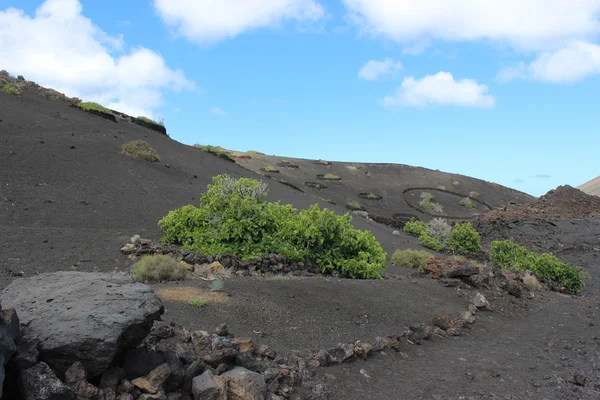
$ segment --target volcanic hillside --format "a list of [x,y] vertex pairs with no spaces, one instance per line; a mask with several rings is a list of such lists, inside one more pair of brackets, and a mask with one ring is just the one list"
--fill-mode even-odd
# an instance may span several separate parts
[[584,192],[591,195],[600,196],[600,176],[599,176],[579,186],[578,189],[582,190]]

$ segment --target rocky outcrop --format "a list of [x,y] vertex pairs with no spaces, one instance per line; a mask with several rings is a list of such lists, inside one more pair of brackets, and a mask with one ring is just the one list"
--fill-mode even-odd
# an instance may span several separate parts
[[28,359],[31,364],[36,358],[49,364],[61,377],[74,362],[80,361],[91,379],[100,375],[109,368],[115,356],[140,343],[150,330],[153,321],[159,318],[164,311],[162,302],[149,286],[137,283],[125,275],[90,273],[70,271],[66,272],[48,273],[13,281],[2,293],[5,304],[18,310],[23,330],[23,337],[19,345],[21,350],[17,359]]
[[5,367],[9,360],[16,350],[16,346],[15,342],[20,335],[19,319],[18,318],[15,309],[3,310],[0,305],[0,399],[3,395],[3,386],[5,378]]

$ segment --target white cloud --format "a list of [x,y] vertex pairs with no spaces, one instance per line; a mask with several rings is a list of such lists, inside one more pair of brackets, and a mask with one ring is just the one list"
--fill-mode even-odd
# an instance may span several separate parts
[[387,107],[410,106],[418,107],[441,106],[453,106],[473,108],[492,108],[495,104],[495,100],[493,96],[489,95],[487,86],[479,84],[474,80],[469,79],[455,80],[451,73],[445,72],[440,72],[434,75],[428,75],[420,79],[409,77],[405,79],[395,95],[391,96],[387,96],[382,100],[382,104]]
[[203,44],[215,42],[227,38],[235,37],[243,32],[259,28],[277,26],[285,20],[308,21],[316,21],[324,16],[325,12],[322,6],[314,0],[154,0],[154,6],[165,23],[175,28],[180,34],[189,39]]
[[219,107],[213,107],[209,110],[210,112],[210,113],[217,116],[224,117],[228,116],[228,113]]
[[596,36],[600,31],[600,22],[597,17],[600,12],[600,0],[445,0],[342,0],[349,12],[350,18],[368,33],[385,36],[404,45],[412,46],[428,39],[437,39],[451,41],[490,40],[508,44],[521,50],[542,51],[554,49],[574,40],[588,40]]
[[134,115],[153,115],[153,110],[162,105],[162,91],[166,89],[178,90],[194,87],[182,71],[169,68],[162,57],[154,51],[141,47],[134,48],[124,53],[125,44],[123,38],[110,36],[93,24],[91,20],[82,15],[82,6],[78,0],[46,0],[36,11],[34,16],[26,15],[22,10],[10,8],[0,12],[0,59],[4,68],[15,74],[20,74],[40,84],[80,98],[99,102],[106,106]]
[[400,61],[395,61],[391,58],[387,58],[382,61],[378,61],[372,60],[368,61],[360,70],[358,75],[360,79],[369,80],[377,80],[383,76],[394,73],[402,69],[404,67]]
[[583,42],[573,42],[564,47],[554,51],[542,53],[538,58],[528,64],[520,63],[515,66],[507,67],[501,70],[497,77],[498,80],[505,82],[517,79],[530,79],[553,83],[570,83],[582,80],[593,75],[600,75],[600,46],[596,44]]

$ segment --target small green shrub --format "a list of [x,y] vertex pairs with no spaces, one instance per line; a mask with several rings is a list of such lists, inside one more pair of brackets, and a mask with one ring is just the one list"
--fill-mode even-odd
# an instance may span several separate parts
[[417,250],[409,250],[396,250],[393,254],[391,258],[392,264],[400,267],[409,268],[413,268],[423,270],[427,266],[427,262],[435,256],[427,251]]
[[431,193],[427,192],[422,192],[420,196],[421,200],[427,201],[431,201],[435,198],[434,197]]
[[475,203],[468,197],[462,199],[457,203],[460,205],[469,209],[475,209],[476,207]]
[[346,204],[347,208],[353,210],[361,210],[361,206],[358,201],[354,200],[355,201],[351,201]]
[[139,140],[128,142],[122,145],[122,154],[126,155],[138,160],[142,160],[152,162],[157,162],[161,160],[157,154],[156,150],[149,146],[147,142]]
[[208,303],[202,298],[199,297],[197,298],[190,299],[189,304],[195,307],[203,307]]
[[374,199],[379,199],[379,196],[376,195],[372,193],[368,193],[366,197],[368,198],[366,199],[376,200]]
[[474,198],[475,198],[479,197],[479,193],[475,191],[472,191],[469,193],[469,197]]
[[578,293],[583,290],[585,283],[585,273],[582,267],[572,266],[560,261],[557,257],[547,253],[539,255],[509,240],[492,241],[491,248],[490,258],[502,268],[520,271],[529,271],[541,278],[545,278],[563,287],[568,291],[574,293]]
[[87,111],[92,110],[93,110],[112,115],[113,113],[112,111],[97,103],[93,102],[83,102],[78,104],[79,107]]
[[419,202],[419,204],[424,211],[437,214],[443,214],[443,206],[438,203],[434,203],[430,201],[432,200],[423,199]]
[[416,220],[412,217],[411,220],[405,223],[404,228],[403,226],[403,231],[409,234],[416,236],[420,236],[427,233],[427,227],[425,223],[421,221]]
[[420,235],[418,239],[420,244],[425,247],[437,251],[442,250],[444,247],[436,238],[428,233],[423,233],[425,234]]
[[274,167],[269,165],[270,166],[265,167],[264,170],[266,172],[279,172],[279,170],[278,169]]
[[350,215],[339,216],[327,209],[321,209],[316,204],[305,210],[299,211],[291,206],[267,202],[265,184],[249,178],[234,179],[225,174],[213,177],[213,182],[201,197],[199,207],[189,205],[172,211],[158,222],[164,234],[162,240],[171,243],[178,243],[190,250],[205,254],[231,254],[243,260],[277,254],[284,256],[291,262],[313,259],[324,274],[336,270],[351,278],[381,278],[380,271],[384,270],[387,255],[371,232],[358,230],[352,227]]
[[193,147],[197,148],[203,151],[208,152],[220,158],[230,161],[235,161],[230,155],[230,153],[218,147],[210,145],[205,145],[195,144]]
[[337,204],[331,199],[329,198],[325,199],[324,200],[324,201],[333,205]]
[[131,271],[131,276],[135,281],[146,282],[172,281],[185,279],[188,271],[185,266],[183,266],[170,256],[168,255],[148,255],[142,257],[140,260],[133,264]]
[[258,151],[253,150],[249,150],[246,152],[250,154],[260,155],[264,155],[266,154]]
[[147,117],[143,116],[138,116],[137,119],[138,119],[145,122],[157,125],[164,126],[164,121],[160,121],[158,122],[151,119]]
[[480,233],[468,222],[466,223],[457,223],[452,229],[448,242],[448,247],[455,250],[467,252],[480,252],[481,250]]
[[209,285],[210,292],[219,292],[223,290],[224,286],[224,282],[222,279],[218,279],[214,281]]
[[342,180],[340,179],[342,178],[337,175],[330,173],[328,173],[323,176],[323,179],[330,180]]
[[21,94],[21,92],[15,87],[9,84],[7,84],[3,86],[3,91],[10,94],[17,95],[17,96]]

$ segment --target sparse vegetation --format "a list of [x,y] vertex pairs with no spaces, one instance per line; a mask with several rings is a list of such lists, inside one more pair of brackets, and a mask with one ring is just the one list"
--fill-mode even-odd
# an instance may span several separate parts
[[391,260],[392,264],[401,267],[408,268],[412,268],[422,270],[427,266],[427,262],[435,256],[427,251],[417,250],[413,250],[409,249],[407,250],[397,250],[392,254]]
[[468,221],[467,223],[457,223],[452,229],[448,242],[448,247],[455,250],[466,252],[471,252],[473,253],[481,251],[480,234]]
[[17,96],[21,94],[21,92],[15,87],[9,84],[5,84],[3,87],[3,91],[10,94],[17,95]]
[[231,157],[230,153],[218,147],[210,145],[205,145],[195,144],[193,147],[197,148],[203,151],[208,152],[216,156],[224,159],[229,161],[233,161],[235,160]]
[[324,201],[333,205],[337,204],[331,199],[329,198],[325,199],[321,199]]
[[458,204],[469,209],[475,209],[476,207],[475,203],[469,197],[465,197],[458,202]]
[[355,210],[361,210],[362,207],[361,206],[358,201],[354,200],[347,203],[346,206],[348,209]]
[[87,111],[92,110],[112,115],[113,113],[112,111],[97,103],[93,102],[83,102],[78,104],[78,106],[82,109]]
[[420,196],[421,199],[419,203],[420,207],[427,212],[432,213],[439,214],[443,214],[443,207],[438,203],[431,202],[435,198],[431,193],[427,192],[422,192]]
[[203,298],[199,297],[195,298],[194,298],[189,301],[189,304],[195,307],[203,307],[208,303]]
[[366,197],[368,199],[375,200],[379,199],[379,196],[376,195],[372,193],[368,193]]
[[264,155],[266,154],[258,151],[253,150],[249,150],[246,152],[250,154],[260,155]]
[[224,286],[224,282],[222,279],[218,279],[214,281],[209,285],[210,292],[219,292],[223,290]]
[[274,167],[269,165],[270,166],[265,167],[264,170],[266,172],[273,172],[275,173],[280,171],[278,169]]
[[509,240],[492,241],[491,248],[490,258],[502,268],[520,271],[529,271],[540,278],[544,278],[563,287],[568,291],[574,293],[578,293],[583,290],[585,282],[585,271],[580,267],[576,266],[572,266],[560,261],[557,257],[547,253],[539,255]]
[[323,176],[323,179],[330,180],[342,180],[340,179],[342,178],[337,175],[330,173],[328,173]]
[[327,209],[321,209],[315,204],[307,210],[299,211],[291,206],[264,201],[267,193],[265,184],[248,178],[235,179],[226,175],[220,175],[213,178],[213,182],[201,197],[199,207],[188,205],[172,211],[158,222],[164,234],[162,240],[171,243],[179,243],[185,248],[204,254],[231,254],[243,260],[275,254],[287,257],[291,261],[314,260],[324,274],[337,269],[344,276],[354,278],[381,278],[380,272],[385,268],[386,254],[371,232],[357,230],[352,226],[350,215],[339,216]]
[[331,163],[327,161],[323,160],[318,160],[314,162],[317,164],[328,166],[332,164]]
[[157,125],[164,126],[164,121],[160,121],[158,122],[151,119],[147,117],[143,116],[138,116],[137,119],[138,119],[145,122]]
[[479,193],[475,191],[472,191],[469,193],[469,197],[474,198],[475,198],[479,197]]
[[429,234],[434,237],[441,246],[445,246],[447,242],[451,235],[452,227],[444,219],[440,218],[433,218],[427,225],[426,229]]
[[152,162],[156,162],[161,161],[155,149],[152,148],[147,142],[139,140],[128,142],[122,145],[122,154],[126,155],[138,160],[142,160]]
[[187,272],[187,268],[168,255],[148,255],[142,257],[140,260],[133,264],[131,271],[131,276],[135,281],[146,282],[174,281],[185,279]]

